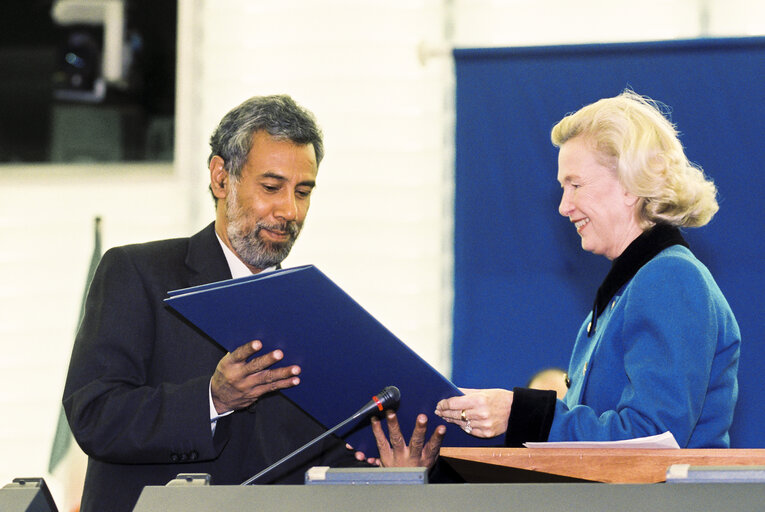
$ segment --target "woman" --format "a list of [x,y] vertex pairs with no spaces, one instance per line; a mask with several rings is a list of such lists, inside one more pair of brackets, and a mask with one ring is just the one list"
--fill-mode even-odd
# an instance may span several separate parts
[[628,90],[618,96],[601,100],[565,117],[552,129],[552,143],[559,148],[558,178],[563,190],[559,213],[571,221],[581,238],[582,249],[610,258],[613,266],[597,292],[594,307],[578,332],[568,368],[570,388],[563,400],[556,400],[555,392],[516,388],[512,391],[502,389],[464,390],[467,395],[439,401],[435,413],[478,437],[492,437],[505,433],[505,445],[518,446],[527,441],[606,441],[648,436],[670,430],[681,447],[697,448],[729,447],[729,430],[736,400],[740,334],[733,312],[706,267],[692,255],[678,228],[704,226],[718,210],[715,185],[687,160],[673,125],[664,117],[654,102]]

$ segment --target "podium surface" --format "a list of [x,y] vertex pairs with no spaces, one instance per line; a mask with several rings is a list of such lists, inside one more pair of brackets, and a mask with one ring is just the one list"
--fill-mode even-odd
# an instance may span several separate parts
[[507,482],[579,481],[646,484],[666,481],[666,471],[672,464],[689,464],[695,466],[724,466],[765,465],[765,449],[660,449],[526,448],[457,448],[443,447],[440,452],[442,457],[469,482],[478,483]]
[[[480,476],[481,471],[490,474],[494,482],[525,482],[405,485],[291,485],[219,486],[211,485],[146,486],[133,512],[166,511],[190,512],[211,510],[244,512],[297,511],[354,511],[369,507],[382,508],[387,511],[444,512],[474,510],[497,510],[567,512],[573,510],[639,512],[658,509],[664,512],[715,511],[724,510],[728,512],[762,510],[765,502],[765,483],[704,483],[664,484],[667,468],[673,464],[690,464],[696,466],[736,466],[765,465],[765,449],[689,449],[673,450],[603,449],[449,448],[441,448],[441,456],[458,471],[469,477],[463,470]],[[599,482],[619,483],[610,486]],[[525,483],[530,481],[554,483]]]
[[434,512],[493,510],[568,512],[573,510],[634,512],[650,510],[673,512],[724,511],[728,512],[761,510],[765,497],[765,484],[641,484],[607,485],[594,483],[568,484],[447,484],[405,485],[303,485],[231,486],[145,487],[133,512],[190,512],[216,510],[224,512],[341,511],[354,511],[372,508],[393,512],[403,511]]

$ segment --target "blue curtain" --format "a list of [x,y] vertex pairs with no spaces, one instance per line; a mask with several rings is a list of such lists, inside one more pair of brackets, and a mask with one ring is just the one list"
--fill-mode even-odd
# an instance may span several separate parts
[[707,227],[685,231],[694,254],[710,268],[739,321],[743,337],[739,378],[740,392],[731,439],[734,447],[765,447],[765,410],[763,406],[765,365],[765,220],[763,216],[765,177],[765,37],[549,47],[455,50],[457,92],[453,381],[464,387],[522,387],[536,370],[550,366],[566,367],[577,329],[592,305],[595,293],[611,263],[603,257],[584,252],[569,221],[558,214],[557,151],[548,140],[551,127],[565,115],[603,97],[615,96],[628,87],[668,105],[690,159],[703,167],[718,185],[721,210]]

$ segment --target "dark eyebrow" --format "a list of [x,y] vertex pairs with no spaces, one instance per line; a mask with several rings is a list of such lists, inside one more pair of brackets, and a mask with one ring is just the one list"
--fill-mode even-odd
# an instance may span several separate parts
[[283,176],[277,173],[268,171],[263,173],[259,176],[262,178],[274,179],[280,181],[286,181],[287,179]]
[[[287,178],[275,172],[268,171],[261,174],[261,178],[274,179],[281,182],[286,182]],[[306,180],[301,182],[296,186],[308,186],[314,188],[316,184],[315,180]]]

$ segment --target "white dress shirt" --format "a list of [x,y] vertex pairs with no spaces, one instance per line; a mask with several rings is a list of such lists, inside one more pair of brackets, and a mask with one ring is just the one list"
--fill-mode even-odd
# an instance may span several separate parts
[[[216,236],[221,246],[231,273],[233,279],[252,275],[252,272],[222,240],[216,232]],[[214,435],[216,425],[218,419],[232,413],[234,411],[229,411],[218,415],[213,402],[211,391],[211,382],[208,389],[210,412],[211,431]],[[273,270],[277,267],[270,267],[262,271],[264,272]]]

